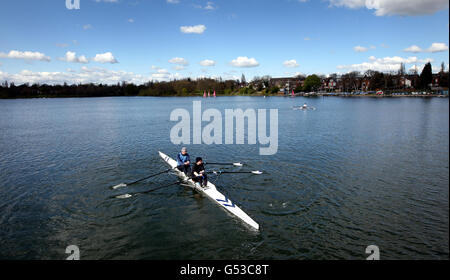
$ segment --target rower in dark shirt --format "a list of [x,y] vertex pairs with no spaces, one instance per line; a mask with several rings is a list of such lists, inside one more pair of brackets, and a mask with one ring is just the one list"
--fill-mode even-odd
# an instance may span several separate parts
[[206,172],[204,167],[203,162],[201,157],[197,157],[199,158],[196,158],[196,161],[192,168],[192,180],[197,183],[198,183],[203,187],[207,187],[208,181]]

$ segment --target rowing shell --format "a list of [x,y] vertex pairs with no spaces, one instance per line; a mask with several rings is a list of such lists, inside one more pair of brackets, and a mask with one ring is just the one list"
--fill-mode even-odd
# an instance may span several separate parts
[[177,162],[165,154],[161,152],[159,152],[160,157],[171,167],[182,180],[188,182],[190,187],[191,187],[199,192],[204,194],[215,202],[223,208],[234,215],[240,219],[245,223],[255,229],[259,231],[259,225],[243,211],[236,205],[227,197],[220,193],[217,189],[215,185],[209,182],[206,188],[201,187],[192,180],[188,178],[185,174],[177,169]]

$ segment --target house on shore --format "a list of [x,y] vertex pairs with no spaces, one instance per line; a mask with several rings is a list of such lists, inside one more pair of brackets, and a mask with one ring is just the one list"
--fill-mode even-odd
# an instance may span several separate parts
[[297,77],[292,77],[272,78],[270,80],[270,87],[276,87],[280,88],[280,91],[284,91],[287,94],[299,87],[302,87],[304,83],[305,77],[301,76]]

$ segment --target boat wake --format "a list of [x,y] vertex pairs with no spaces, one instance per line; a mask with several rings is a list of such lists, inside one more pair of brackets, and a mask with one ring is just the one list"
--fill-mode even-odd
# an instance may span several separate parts
[[306,107],[306,108],[302,106],[293,106],[293,108],[292,106],[293,110],[310,111],[314,111],[317,109],[314,107]]

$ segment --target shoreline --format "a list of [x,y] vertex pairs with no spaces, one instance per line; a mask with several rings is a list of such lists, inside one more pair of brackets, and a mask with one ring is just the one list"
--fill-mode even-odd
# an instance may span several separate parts
[[207,99],[211,99],[223,97],[261,97],[266,98],[270,97],[289,98],[297,98],[301,97],[306,98],[319,98],[323,97],[348,98],[449,98],[449,95],[440,95],[436,94],[424,95],[365,95],[353,95],[331,94],[312,95],[308,96],[298,95],[294,96],[282,95],[273,95],[251,94],[240,94],[238,95],[232,94],[228,95],[218,95],[215,97],[210,97],[204,98],[203,96],[195,95],[177,95],[155,96],[143,96],[139,95],[129,96],[113,96],[115,95],[107,96],[64,96],[58,97],[54,96],[48,97],[29,97],[7,98],[0,98],[0,100],[6,100],[29,99],[58,99],[81,98],[100,98],[123,97],[137,97],[164,98],[181,98],[194,97]]

